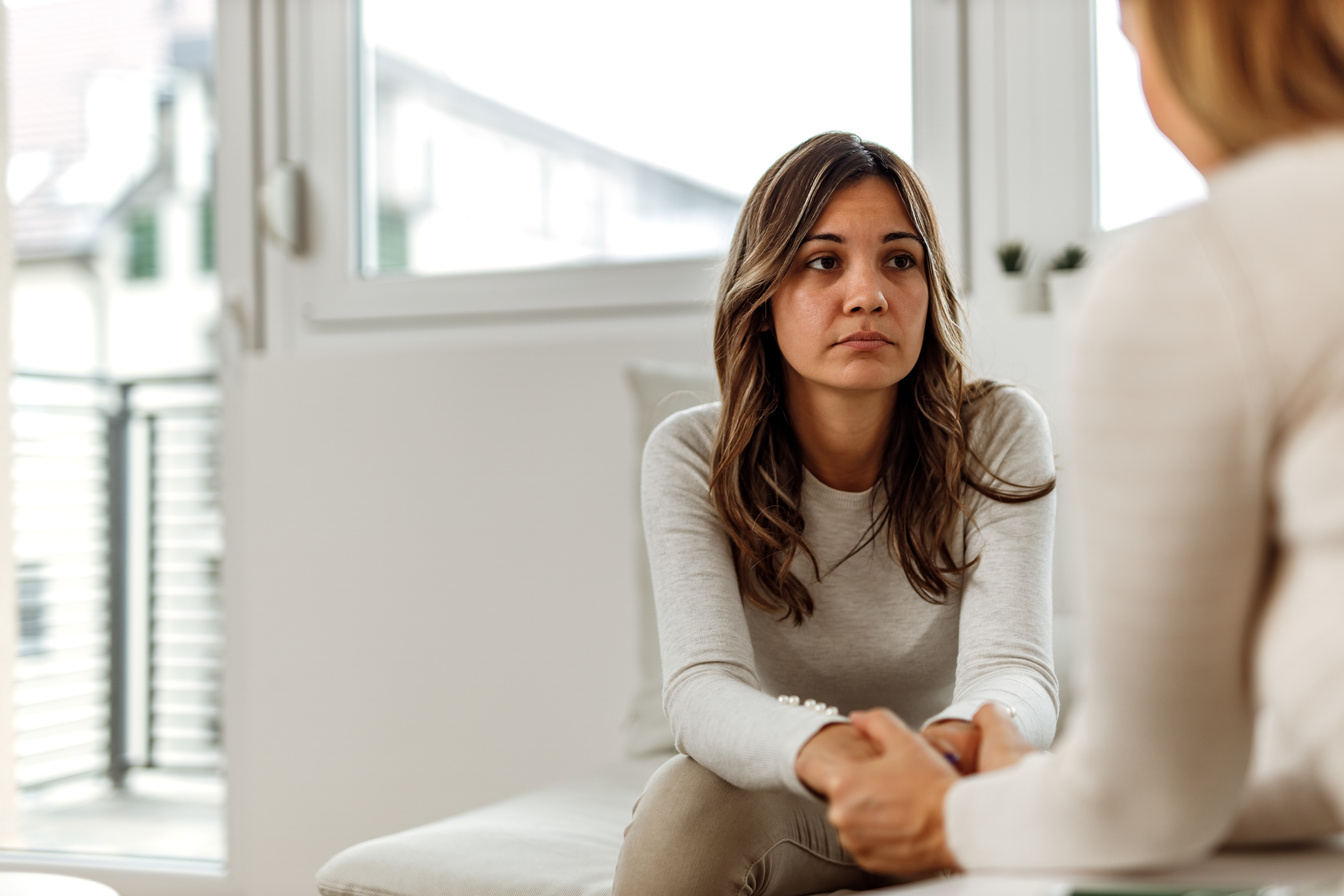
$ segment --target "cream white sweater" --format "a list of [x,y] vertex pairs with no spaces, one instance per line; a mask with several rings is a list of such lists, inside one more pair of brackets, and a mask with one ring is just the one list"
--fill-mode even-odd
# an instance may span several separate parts
[[[1072,468],[1082,517],[1081,705],[1055,754],[1035,756],[1011,769],[963,780],[951,789],[945,807],[950,847],[966,868],[1114,868],[1168,864],[1196,858],[1221,841],[1287,839],[1340,830],[1344,811],[1344,132],[1270,146],[1215,173],[1207,203],[1151,224],[1098,269],[1080,324],[1071,367]],[[1248,774],[1258,710],[1262,734],[1255,771]]]
[[[966,489],[976,526],[959,525],[949,545],[955,559],[979,555],[980,562],[942,606],[919,598],[880,538],[836,567],[870,527],[873,494],[836,491],[805,472],[801,501],[806,535],[824,574],[819,582],[806,560],[793,566],[815,600],[816,613],[799,628],[742,602],[726,537],[708,494],[710,458],[720,405],[711,403],[670,417],[649,438],[643,462],[643,513],[657,608],[664,678],[664,704],[679,749],[730,782],[747,789],[782,787],[806,794],[792,769],[797,752],[826,721],[814,711],[777,703],[779,693],[812,698],[848,711],[886,705],[916,728],[938,718],[968,718],[988,699],[1013,704],[1030,739],[1044,747],[1053,737],[1059,707],[1051,654],[1050,577],[1054,495],[1022,504],[999,503]],[[1005,389],[985,400],[989,406],[970,423],[968,438],[990,468],[1014,483],[1039,484],[1055,475],[1048,425],[1039,406],[1022,391]]]

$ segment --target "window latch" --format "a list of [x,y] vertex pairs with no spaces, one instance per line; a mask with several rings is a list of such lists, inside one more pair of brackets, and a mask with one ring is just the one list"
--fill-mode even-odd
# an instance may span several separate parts
[[295,256],[302,255],[306,248],[305,195],[304,180],[301,169],[295,164],[288,162],[280,162],[271,168],[258,192],[258,200],[264,229],[271,240]]

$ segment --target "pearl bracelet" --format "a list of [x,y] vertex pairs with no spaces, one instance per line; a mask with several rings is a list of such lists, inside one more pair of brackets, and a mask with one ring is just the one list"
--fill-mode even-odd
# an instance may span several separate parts
[[804,701],[797,696],[780,694],[777,698],[778,702],[785,705],[798,706],[815,711],[826,716],[839,716],[839,711],[838,707],[828,705],[810,698]]

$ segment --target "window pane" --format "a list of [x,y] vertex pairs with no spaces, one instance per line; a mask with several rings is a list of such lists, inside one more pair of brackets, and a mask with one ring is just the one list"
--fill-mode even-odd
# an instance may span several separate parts
[[1143,98],[1137,57],[1120,29],[1118,0],[1096,0],[1096,46],[1098,105],[1099,194],[1099,226],[1105,230],[1114,229],[1191,204],[1208,194],[1202,177],[1155,126]]
[[843,28],[818,19],[816,5],[786,0],[731,3],[691,0],[670,7],[613,0],[500,4],[426,4],[418,0],[380,0],[363,4],[362,268],[365,274],[400,272],[427,274],[687,257],[724,252],[743,196],[774,159],[806,137],[825,130],[851,130],[909,157],[911,142],[910,0],[854,0],[845,6]]
[[13,228],[11,461],[13,555],[19,611],[11,739],[13,767],[0,770],[2,813],[16,822],[0,832],[0,849],[202,860],[214,871],[225,858],[223,754],[220,689],[223,638],[218,575],[223,546],[216,463],[218,393],[212,380],[219,291],[213,272],[213,77],[215,0],[6,0],[10,126],[7,180]]

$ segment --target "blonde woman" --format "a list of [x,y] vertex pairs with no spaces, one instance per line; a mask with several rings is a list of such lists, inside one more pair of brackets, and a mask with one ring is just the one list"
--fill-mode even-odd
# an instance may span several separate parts
[[615,894],[802,894],[879,885],[887,879],[863,872],[839,845],[812,783],[836,758],[873,755],[872,747],[846,720],[848,710],[882,703],[922,731],[948,769],[970,770],[976,751],[972,714],[988,700],[1011,704],[1032,744],[1049,745],[1057,720],[1057,687],[1051,664],[1049,571],[1052,538],[1054,469],[1047,424],[1038,406],[1021,391],[968,381],[957,303],[930,203],[915,173],[889,150],[847,134],[827,133],[807,141],[777,161],[747,199],[723,273],[716,311],[714,353],[723,401],[674,415],[652,435],[643,460],[644,518],[658,611],[667,712],[681,753],[651,779],[636,808],[616,873]]
[[1339,0],[1122,0],[1123,26],[1138,53],[1153,119],[1209,181],[1208,202],[1152,224],[1099,270],[1081,323],[1071,384],[1076,444],[1073,462],[1083,517],[1084,703],[1054,755],[1036,754],[994,707],[981,711],[980,770],[1001,770],[958,780],[897,720],[882,712],[856,716],[883,753],[877,760],[833,768],[824,790],[844,842],[866,867],[899,874],[936,868],[1118,868],[1160,866],[1197,859],[1221,843],[1301,840],[1344,831],[1344,274],[1344,3]]

